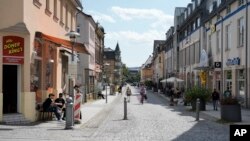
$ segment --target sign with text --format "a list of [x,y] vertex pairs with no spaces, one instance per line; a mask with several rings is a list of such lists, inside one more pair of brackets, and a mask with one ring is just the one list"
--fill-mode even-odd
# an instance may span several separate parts
[[229,66],[236,65],[240,65],[240,58],[238,57],[235,58],[227,59],[226,65]]
[[250,125],[230,125],[230,141],[242,141],[249,140],[250,136]]
[[14,64],[23,64],[24,62],[24,38],[16,36],[4,36],[3,39],[3,63]]

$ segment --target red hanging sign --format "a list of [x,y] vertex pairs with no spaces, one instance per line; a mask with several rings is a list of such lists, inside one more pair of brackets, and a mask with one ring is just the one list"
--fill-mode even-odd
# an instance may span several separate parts
[[24,62],[24,38],[16,36],[4,36],[3,39],[3,63],[14,64],[23,64]]

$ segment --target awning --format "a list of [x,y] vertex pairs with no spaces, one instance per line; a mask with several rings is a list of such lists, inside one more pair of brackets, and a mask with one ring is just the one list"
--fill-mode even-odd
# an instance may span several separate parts
[[[62,39],[48,35],[44,34],[41,32],[36,32],[35,37],[50,41],[63,46],[68,49],[72,49],[72,45],[71,41],[63,39]],[[74,51],[76,51],[80,53],[90,54],[89,52],[84,45],[85,44],[79,43],[75,43],[74,46]]]

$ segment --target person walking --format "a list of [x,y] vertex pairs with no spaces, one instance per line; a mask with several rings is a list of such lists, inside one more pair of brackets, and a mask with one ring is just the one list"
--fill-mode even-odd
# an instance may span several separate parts
[[143,104],[144,98],[145,98],[146,90],[144,86],[144,84],[141,84],[140,92],[141,98],[141,102],[140,100],[141,104]]
[[214,110],[216,110],[217,112],[218,108],[217,110],[219,98],[219,94],[215,88],[212,94],[212,97]]
[[132,93],[130,88],[128,87],[127,86],[126,96],[127,94],[128,102],[130,102],[130,98],[131,94]]

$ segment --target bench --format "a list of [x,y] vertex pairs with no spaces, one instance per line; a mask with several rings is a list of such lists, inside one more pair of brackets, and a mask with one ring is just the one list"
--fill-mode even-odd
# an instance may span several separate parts
[[53,112],[45,111],[43,109],[42,103],[38,103],[36,106],[36,110],[39,112],[38,119],[40,121],[52,120],[53,116]]

